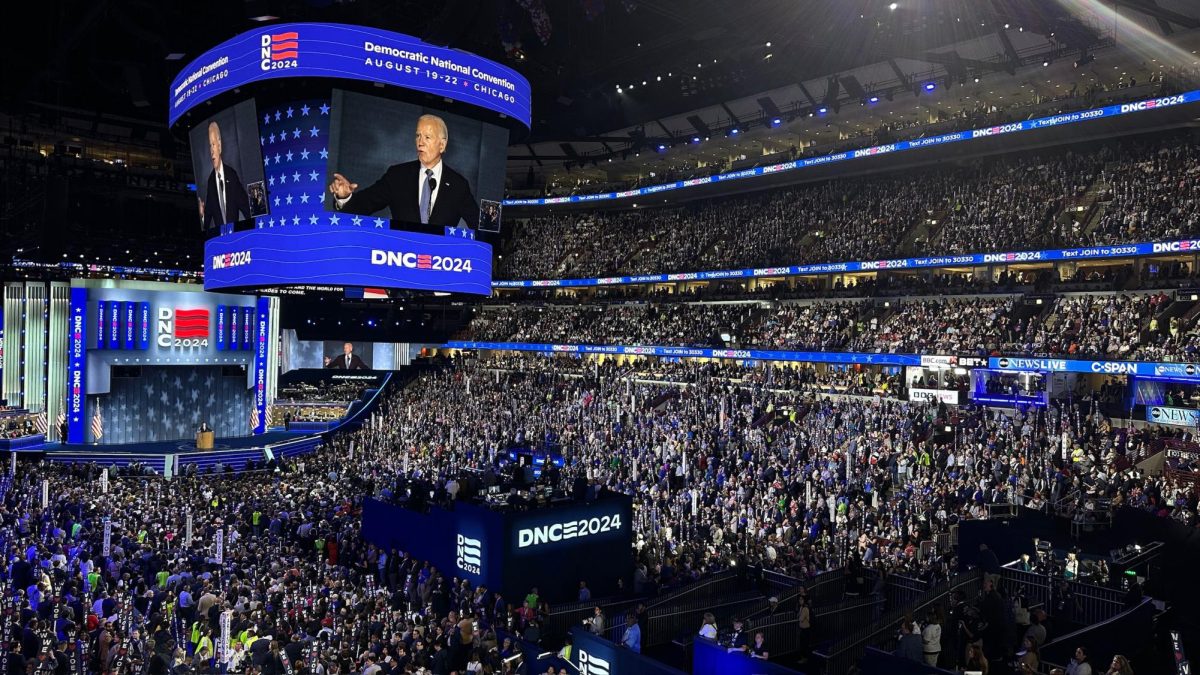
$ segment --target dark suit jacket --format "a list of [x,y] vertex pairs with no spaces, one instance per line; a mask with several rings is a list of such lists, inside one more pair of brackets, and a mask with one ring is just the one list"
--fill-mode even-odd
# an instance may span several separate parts
[[252,217],[248,196],[243,184],[235,170],[226,163],[223,167],[225,180],[226,212],[227,219],[223,220],[220,213],[220,200],[218,194],[215,170],[211,172],[207,181],[206,195],[204,203],[204,228],[216,228],[228,222],[234,222]]
[[[330,360],[329,364],[324,367],[328,369],[347,369],[346,364],[346,355],[342,354]],[[350,354],[350,360],[349,369],[367,369],[366,365],[359,356],[355,354]]]
[[361,215],[371,215],[385,208],[389,208],[393,220],[392,229],[420,232],[440,235],[444,234],[444,227],[456,227],[461,219],[473,228],[478,226],[479,206],[466,179],[443,162],[441,179],[428,224],[421,225],[418,184],[417,180],[423,170],[418,160],[391,166],[380,179],[370,186],[354,192],[352,198],[344,204],[342,210]]

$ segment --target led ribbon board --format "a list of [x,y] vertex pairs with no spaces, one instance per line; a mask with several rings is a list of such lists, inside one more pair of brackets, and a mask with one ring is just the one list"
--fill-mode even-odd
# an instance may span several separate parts
[[1105,259],[1181,253],[1200,251],[1200,239],[1161,242],[1150,242],[1065,249],[935,256],[874,261],[854,261],[664,274],[652,274],[595,278],[536,280],[500,280],[491,282],[494,288],[577,287],[722,280],[727,279],[795,276],[911,269],[925,269],[977,265],[1031,263]]
[[1061,126],[1200,101],[1200,89],[1180,94],[1087,110],[1070,112],[1019,122],[923,138],[786,162],[763,167],[756,167],[718,175],[691,179],[623,191],[548,198],[512,199],[502,201],[504,206],[535,206],[602,201],[642,196],[691,187],[784,172],[832,163],[905,151],[915,149],[1013,133]]

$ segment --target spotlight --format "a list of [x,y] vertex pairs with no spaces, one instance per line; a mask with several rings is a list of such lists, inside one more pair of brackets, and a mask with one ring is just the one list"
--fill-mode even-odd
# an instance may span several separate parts
[[933,82],[926,82],[923,87],[925,91],[929,92],[935,90],[937,84]]
[[899,4],[894,2],[889,5],[889,10],[893,11],[897,9]]
[[729,135],[731,136],[735,136],[739,134],[740,132],[738,128],[734,127],[729,130]]
[[1042,62],[1043,67],[1047,67],[1050,65],[1050,61],[1047,59]]
[[874,95],[868,98],[868,102],[873,104],[879,102],[879,97]]
[[782,124],[782,120],[780,118],[776,117],[771,120],[771,126],[773,127],[777,127]]
[[700,142],[700,138],[697,136],[692,138],[692,142],[694,143],[698,143]]
[[658,144],[657,148],[659,152],[665,152],[667,148],[665,144]]
[[820,115],[824,115],[828,112],[828,108],[823,106],[817,109],[817,113]]

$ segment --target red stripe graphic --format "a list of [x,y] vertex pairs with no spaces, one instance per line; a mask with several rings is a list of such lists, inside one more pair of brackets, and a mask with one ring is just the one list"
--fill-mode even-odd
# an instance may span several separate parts
[[175,337],[181,339],[208,338],[208,331],[205,329],[197,329],[195,330],[189,330],[185,331],[181,330],[176,331]]
[[288,49],[298,49],[298,41],[292,40],[294,41],[281,42],[272,44],[271,49],[274,51],[278,51]]
[[275,34],[271,35],[272,41],[276,41],[295,40],[298,38],[298,32],[293,31],[279,34]]
[[276,61],[290,59],[294,59],[298,57],[298,51],[287,51],[278,53],[273,52],[271,56],[272,61]]
[[196,317],[208,317],[210,310],[203,308],[198,309],[176,309],[176,314],[177,318]]

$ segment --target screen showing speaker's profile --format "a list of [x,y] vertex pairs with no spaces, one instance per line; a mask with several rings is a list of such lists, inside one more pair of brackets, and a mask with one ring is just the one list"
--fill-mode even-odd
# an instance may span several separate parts
[[447,229],[497,231],[500,211],[496,210],[485,217],[483,208],[493,208],[503,196],[508,135],[505,128],[438,110],[350,91],[334,90],[332,96],[325,210],[389,220],[391,229],[439,235],[447,234]]
[[189,133],[193,170],[196,182],[197,219],[201,227],[212,236],[231,229],[223,226],[269,214],[269,203],[263,172],[264,168],[255,102],[247,100],[219,112],[193,127]]

